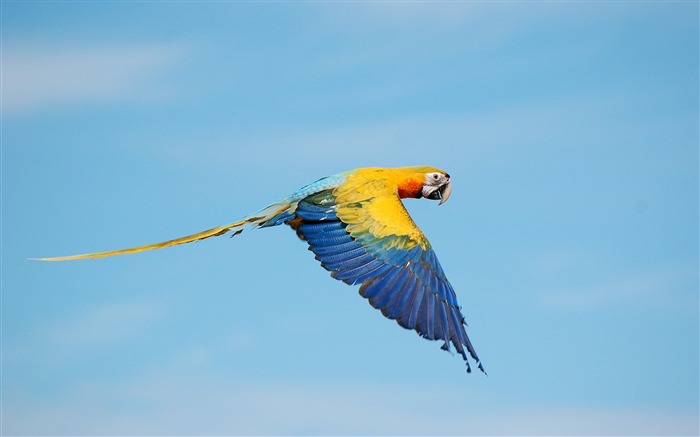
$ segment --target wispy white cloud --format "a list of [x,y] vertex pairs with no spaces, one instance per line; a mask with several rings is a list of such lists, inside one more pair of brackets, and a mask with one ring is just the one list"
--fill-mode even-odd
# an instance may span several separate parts
[[92,347],[100,345],[106,345],[130,339],[139,334],[145,326],[158,318],[162,312],[155,304],[137,301],[133,302],[113,303],[84,309],[70,318],[50,327],[45,334],[45,342],[55,347],[66,348],[77,348]]
[[8,43],[4,43],[2,61],[2,102],[4,114],[24,114],[56,105],[72,105],[86,103],[124,101],[144,101],[163,97],[169,91],[157,81],[158,76],[179,61],[185,51],[180,46],[164,44],[129,46],[90,47],[58,46],[51,44]]
[[460,386],[433,386],[418,382],[411,384],[300,380],[251,377],[216,364],[217,352],[205,347],[185,348],[132,376],[117,379],[83,380],[79,383],[67,386],[59,393],[42,399],[3,405],[5,421],[3,431],[8,434],[77,435],[696,435],[698,431],[698,412],[686,409],[662,409],[646,407],[597,407],[564,403],[555,407],[543,405],[493,405],[493,395],[475,381],[467,396]]
[[[368,24],[373,24],[389,31],[408,29],[412,32],[419,28],[422,36],[424,32],[435,33],[467,29],[469,37],[459,41],[461,46],[476,47],[484,47],[499,43],[525,28],[548,18],[559,10],[553,5],[537,8],[522,7],[516,4],[508,4],[509,9],[519,8],[518,14],[503,14],[499,8],[487,3],[475,2],[365,2],[350,4],[342,14],[337,13],[341,6],[335,5],[327,9],[333,13],[326,15],[325,24],[336,29],[354,29],[358,27],[366,30]],[[391,39],[387,43],[399,41]]]
[[675,311],[687,309],[697,311],[698,300],[697,291],[697,263],[682,263],[682,264],[641,273],[637,275],[621,277],[586,286],[577,286],[566,288],[562,288],[541,294],[540,299],[541,303],[544,307],[556,309],[582,309],[597,308],[604,305],[623,303],[633,305],[652,306],[658,310],[667,309]]
[[459,390],[414,385],[409,387],[369,384],[305,382],[287,382],[282,384],[261,380],[231,381],[211,371],[204,378],[201,371],[208,358],[200,350],[181,356],[179,365],[166,366],[129,383],[87,384],[75,387],[61,399],[39,405],[5,405],[5,432],[12,434],[209,435],[669,435],[692,435],[698,432],[698,413],[647,409],[570,407],[541,408],[524,406],[509,409],[480,406],[465,400],[465,394]]

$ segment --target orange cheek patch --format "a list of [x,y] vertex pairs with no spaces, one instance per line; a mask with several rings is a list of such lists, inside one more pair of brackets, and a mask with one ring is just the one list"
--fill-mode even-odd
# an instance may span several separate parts
[[398,188],[399,198],[420,198],[423,184],[423,180],[413,179],[407,179],[398,184]]

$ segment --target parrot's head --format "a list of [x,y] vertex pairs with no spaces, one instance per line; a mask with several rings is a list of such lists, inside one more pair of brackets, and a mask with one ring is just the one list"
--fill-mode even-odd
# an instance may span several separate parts
[[451,183],[449,174],[439,170],[435,171],[425,173],[425,181],[421,189],[421,196],[431,200],[440,200],[440,205],[447,201],[451,193]]

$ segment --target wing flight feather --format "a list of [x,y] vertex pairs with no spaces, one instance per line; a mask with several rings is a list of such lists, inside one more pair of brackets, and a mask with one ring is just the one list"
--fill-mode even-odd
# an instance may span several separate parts
[[[442,349],[450,350],[451,344],[463,358],[467,366],[467,371],[471,370],[467,353],[475,360],[483,372],[483,367],[467,336],[463,317],[453,289],[443,271],[427,239],[413,222],[397,196],[373,181],[371,185],[351,187],[350,193],[339,188],[326,190],[309,196],[299,202],[293,219],[287,222],[309,246],[323,266],[335,278],[351,285],[361,283],[359,292],[375,308],[380,310],[386,317],[397,321],[401,327],[414,330],[425,339],[443,341]],[[377,201],[384,209],[389,205],[397,211],[379,211]],[[371,188],[360,195],[364,188]]]

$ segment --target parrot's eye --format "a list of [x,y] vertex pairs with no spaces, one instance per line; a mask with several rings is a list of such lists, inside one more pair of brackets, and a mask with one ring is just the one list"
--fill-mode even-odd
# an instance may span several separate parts
[[441,175],[440,173],[434,172],[435,173],[430,173],[426,175],[427,177],[425,178],[429,181],[439,182]]

